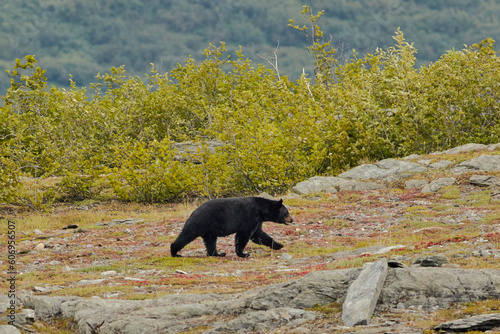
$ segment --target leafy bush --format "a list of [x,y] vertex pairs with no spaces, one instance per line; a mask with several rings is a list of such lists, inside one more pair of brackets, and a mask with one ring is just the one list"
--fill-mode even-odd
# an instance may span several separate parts
[[[485,143],[500,142],[499,71],[500,62],[492,40],[488,39],[459,51],[446,52],[436,63],[416,68],[416,49],[406,41],[401,31],[395,32],[395,46],[358,58],[356,54],[344,64],[339,64],[329,41],[324,43],[321,29],[315,24],[322,12],[314,15],[305,7],[303,13],[309,16],[313,38],[311,48],[317,71],[314,80],[305,76],[294,82],[284,76],[260,66],[254,67],[239,49],[233,57],[228,54],[224,43],[206,48],[204,61],[198,62],[190,58],[164,75],[153,67],[146,79],[127,77],[124,67],[112,68],[109,73],[99,74],[89,88],[77,88],[73,82],[71,89],[48,88],[44,70],[37,66],[34,56],[25,56],[25,63],[17,60],[14,69],[8,72],[11,77],[11,87],[3,97],[5,104],[0,110],[0,201],[42,209],[53,200],[79,200],[98,197],[103,190],[122,200],[152,203],[174,201],[193,196],[215,197],[252,194],[262,191],[281,194],[303,179],[320,174],[334,175],[363,161],[403,156],[412,153],[427,153],[470,142]],[[190,157],[181,158],[173,143],[191,140],[199,149]],[[216,139],[224,144],[210,150],[205,142]],[[35,191],[26,191],[26,184],[34,181],[37,186]]]

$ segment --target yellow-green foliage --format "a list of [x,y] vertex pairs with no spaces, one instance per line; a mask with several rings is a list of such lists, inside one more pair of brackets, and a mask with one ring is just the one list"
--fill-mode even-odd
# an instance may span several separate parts
[[[192,196],[216,197],[261,192],[283,192],[299,181],[316,174],[333,174],[363,162],[415,153],[426,153],[469,142],[484,143],[498,142],[500,129],[499,86],[500,62],[492,40],[488,39],[459,51],[449,51],[435,63],[416,69],[416,49],[406,41],[401,30],[396,32],[394,46],[359,58],[356,54],[342,65],[334,58],[335,50],[325,40],[316,22],[322,14],[313,15],[306,6],[303,12],[309,17],[312,40],[311,50],[317,71],[315,78],[302,77],[294,82],[261,66],[254,67],[239,49],[234,57],[228,54],[224,44],[209,47],[204,51],[205,60],[197,63],[192,57],[163,75],[153,67],[146,79],[127,77],[124,67],[112,68],[109,73],[99,74],[89,88],[77,88],[73,82],[71,90],[48,88],[44,71],[33,56],[25,56],[25,64],[19,60],[10,72],[11,88],[3,95],[4,105],[0,110],[0,201],[40,208],[54,200],[81,200],[99,197],[101,192],[123,200],[154,203],[180,200]],[[199,143],[198,164],[177,161],[173,143],[188,140]],[[24,176],[39,181],[54,176],[57,181],[42,190],[25,190],[21,181]],[[218,139],[226,144],[211,152],[203,143],[208,139]]]

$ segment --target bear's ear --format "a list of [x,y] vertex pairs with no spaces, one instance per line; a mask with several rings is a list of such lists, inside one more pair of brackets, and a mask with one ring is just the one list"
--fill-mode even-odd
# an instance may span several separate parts
[[281,198],[279,201],[279,204],[282,204],[283,202],[283,200]]

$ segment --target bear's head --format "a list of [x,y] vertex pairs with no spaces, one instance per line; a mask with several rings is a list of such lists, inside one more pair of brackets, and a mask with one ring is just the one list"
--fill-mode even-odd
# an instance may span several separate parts
[[276,203],[278,203],[277,206],[279,206],[279,210],[278,217],[276,221],[278,223],[288,225],[292,223],[293,223],[293,219],[290,215],[287,208],[283,205],[283,200],[281,199]]

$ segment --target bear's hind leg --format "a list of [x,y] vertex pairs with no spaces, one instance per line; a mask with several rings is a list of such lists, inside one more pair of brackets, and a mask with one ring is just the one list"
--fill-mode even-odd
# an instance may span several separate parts
[[249,255],[248,253],[244,253],[244,250],[249,240],[250,239],[248,234],[244,233],[238,232],[235,237],[235,243],[236,253],[238,257],[246,258],[250,256]]
[[202,236],[203,240],[206,247],[208,257],[209,256],[217,256],[222,257],[226,256],[226,253],[218,253],[217,250],[216,246],[217,238],[216,236]]
[[251,239],[254,243],[267,246],[273,249],[274,250],[278,250],[284,247],[282,244],[276,241],[270,236],[261,229],[258,229],[254,234],[251,238]]

